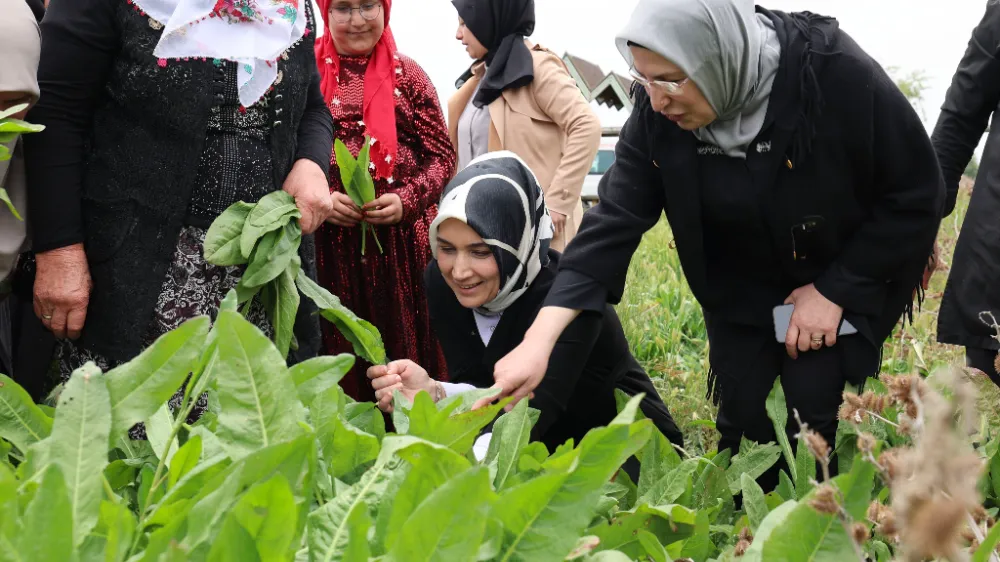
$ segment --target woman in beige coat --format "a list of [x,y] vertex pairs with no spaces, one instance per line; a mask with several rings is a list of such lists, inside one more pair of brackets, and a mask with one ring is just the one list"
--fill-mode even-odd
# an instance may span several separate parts
[[461,18],[456,36],[476,62],[466,74],[467,80],[450,100],[448,106],[450,135],[458,153],[460,170],[483,153],[507,149],[522,158],[534,172],[543,190],[556,232],[551,247],[561,252],[577,232],[583,213],[580,197],[582,185],[599,147],[601,134],[599,121],[560,58],[552,52],[525,39],[534,29],[534,0],[452,0]]

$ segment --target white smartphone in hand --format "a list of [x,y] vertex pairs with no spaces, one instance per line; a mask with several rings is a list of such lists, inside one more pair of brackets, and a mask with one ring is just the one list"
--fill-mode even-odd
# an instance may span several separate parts
[[[794,308],[793,304],[776,306],[773,310],[775,335],[776,339],[779,343],[784,343],[785,341],[791,318]],[[843,320],[839,330],[838,335],[851,335],[857,333],[857,329],[847,320]]]

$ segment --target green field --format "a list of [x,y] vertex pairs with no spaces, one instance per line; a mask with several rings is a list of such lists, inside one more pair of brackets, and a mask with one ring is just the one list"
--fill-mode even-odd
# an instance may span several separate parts
[[[646,368],[678,423],[685,432],[688,446],[693,454],[710,450],[715,446],[717,435],[712,427],[700,420],[715,420],[715,408],[706,398],[708,344],[700,308],[687,286],[676,252],[671,246],[672,236],[667,221],[663,221],[648,233],[632,262],[624,297],[618,311],[634,354]],[[951,365],[964,366],[962,349],[936,343],[936,318],[958,234],[968,205],[970,192],[964,190],[959,199],[956,211],[942,223],[939,236],[942,252],[942,269],[935,274],[921,310],[914,318],[914,324],[899,325],[885,347],[882,371],[891,374],[926,372]],[[989,384],[981,384],[981,400],[995,402],[1000,394]]]

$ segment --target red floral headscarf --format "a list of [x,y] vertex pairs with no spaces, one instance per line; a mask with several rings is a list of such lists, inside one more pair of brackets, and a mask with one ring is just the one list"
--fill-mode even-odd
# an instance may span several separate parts
[[[380,0],[385,26],[383,33],[370,57],[365,76],[364,85],[363,120],[369,136],[374,140],[371,150],[371,160],[375,165],[375,176],[383,179],[391,177],[396,158],[397,142],[394,91],[397,47],[389,25],[392,0]],[[339,91],[340,58],[333,41],[328,25],[326,31],[316,42],[315,51],[321,77],[321,88],[328,106]],[[323,21],[326,22],[332,0],[318,0]]]

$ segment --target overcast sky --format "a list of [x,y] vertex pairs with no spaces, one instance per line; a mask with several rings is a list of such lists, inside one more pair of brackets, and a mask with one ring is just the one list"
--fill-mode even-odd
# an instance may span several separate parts
[[[987,0],[950,0],[946,2],[925,0],[771,0],[760,4],[768,8],[789,11],[808,11],[836,17],[841,25],[863,48],[885,67],[896,66],[903,71],[924,70],[929,78],[925,95],[926,126],[932,129],[953,73],[966,48],[971,31],[980,20]],[[598,64],[605,72],[614,69],[624,74],[627,68],[614,46],[614,36],[622,28],[637,0],[536,0],[536,29],[532,39],[561,55],[567,51]],[[391,24],[400,50],[420,63],[429,74],[443,100],[453,93],[455,80],[470,62],[461,45],[454,38],[457,16],[450,0],[395,0]],[[602,110],[600,114],[606,125],[618,124],[624,118]]]

